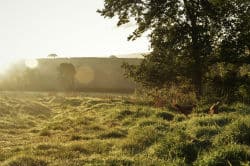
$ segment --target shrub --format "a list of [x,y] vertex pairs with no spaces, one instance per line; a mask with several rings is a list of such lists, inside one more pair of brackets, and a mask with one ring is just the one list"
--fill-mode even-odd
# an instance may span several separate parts
[[194,90],[192,86],[189,82],[190,81],[186,81],[182,80],[178,85],[174,84],[164,85],[163,87],[159,88],[149,88],[141,87],[136,89],[136,93],[139,97],[143,96],[144,100],[146,100],[155,105],[153,106],[160,107],[165,107],[174,102],[176,102],[180,104],[193,104],[197,102],[196,96],[194,92]]

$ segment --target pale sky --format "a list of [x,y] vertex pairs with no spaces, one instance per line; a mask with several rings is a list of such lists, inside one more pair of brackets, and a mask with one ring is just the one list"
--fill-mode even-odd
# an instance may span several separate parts
[[147,52],[149,47],[148,39],[144,37],[132,42],[127,42],[127,36],[132,32],[135,27],[131,26],[124,26],[117,29],[115,20],[105,19],[98,14],[95,10],[102,8],[103,4],[103,0],[0,0],[0,58],[9,61],[14,59],[27,58],[36,58],[45,57],[49,54],[54,53],[62,57],[91,56],[105,56],[121,54],[127,54],[141,52]]

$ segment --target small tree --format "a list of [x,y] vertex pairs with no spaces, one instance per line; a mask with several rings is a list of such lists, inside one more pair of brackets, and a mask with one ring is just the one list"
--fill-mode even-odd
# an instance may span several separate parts
[[118,57],[114,55],[110,55],[112,56],[109,56],[109,58],[118,58]]
[[49,54],[48,57],[51,58],[55,59],[55,58],[59,56],[56,54]]

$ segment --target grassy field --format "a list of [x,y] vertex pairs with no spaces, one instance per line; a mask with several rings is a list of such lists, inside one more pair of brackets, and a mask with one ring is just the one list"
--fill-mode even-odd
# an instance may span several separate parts
[[174,165],[178,166],[185,165],[229,165],[250,165],[250,107],[243,104],[235,104],[221,107],[220,114],[211,116],[204,113],[208,106],[200,106],[188,117],[176,113],[170,109],[162,108],[154,108],[142,102],[136,101],[130,96],[114,95],[102,95],[96,94],[92,95],[72,94],[24,93],[0,93],[0,165],[7,166],[43,166],[50,165],[54,166],[101,165],[140,165],[144,166],[151,165]]

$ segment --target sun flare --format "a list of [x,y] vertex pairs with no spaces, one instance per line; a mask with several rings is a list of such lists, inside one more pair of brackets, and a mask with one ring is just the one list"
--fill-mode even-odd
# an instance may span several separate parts
[[9,70],[14,63],[14,60],[10,58],[6,57],[1,57],[0,64],[0,74],[4,74],[5,73]]
[[25,66],[31,69],[33,69],[37,67],[38,67],[39,64],[37,60],[35,59],[26,59],[25,62]]

